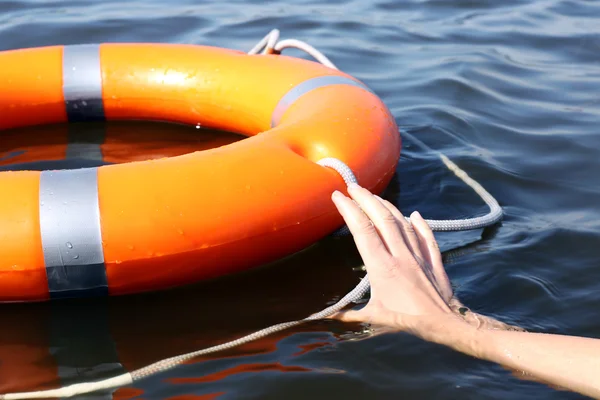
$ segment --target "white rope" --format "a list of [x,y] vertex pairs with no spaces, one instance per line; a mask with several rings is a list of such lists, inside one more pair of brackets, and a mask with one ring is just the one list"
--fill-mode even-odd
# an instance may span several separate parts
[[500,221],[503,217],[503,213],[502,209],[494,197],[482,187],[479,183],[474,180],[463,170],[459,167],[446,156],[440,152],[433,150],[413,135],[403,131],[404,136],[409,138],[422,149],[436,153],[447,167],[451,171],[461,180],[470,187],[477,193],[490,209],[488,213],[483,216],[465,219],[453,220],[433,220],[427,219],[425,220],[433,231],[460,231],[477,229],[492,225]]
[[260,54],[267,54],[278,53],[287,48],[295,48],[305,52],[310,55],[323,65],[333,69],[338,69],[324,54],[312,46],[305,42],[294,39],[289,39],[278,41],[280,34],[279,30],[275,29],[268,34],[253,48],[247,53],[251,55],[262,53]]
[[[322,319],[333,315],[363,298],[370,288],[368,277],[366,274],[357,286],[335,304],[302,320],[280,323],[235,340],[226,343],[162,360],[132,372],[100,381],[79,383],[57,389],[41,391],[5,394],[0,396],[0,400],[34,399],[45,398],[65,398],[88,393],[120,387],[173,368],[195,357],[225,350],[256,340],[269,335],[301,324],[306,321]],[[426,220],[432,229],[438,231],[447,231],[475,229],[490,225],[502,219],[502,211],[496,200],[480,185],[443,154],[438,153],[444,164],[479,195],[491,209],[485,216],[460,220]],[[248,54],[269,54],[280,51],[285,48],[297,48],[306,52],[325,65],[331,68],[338,69],[330,60],[312,46],[297,40],[285,40],[278,42],[279,36],[279,31],[275,29],[265,36]],[[357,183],[356,177],[350,168],[342,161],[334,158],[326,158],[317,162],[321,166],[333,169],[338,172],[346,184]],[[412,139],[418,145],[429,151],[433,151],[414,136],[404,133]],[[336,233],[348,232],[347,227],[343,227]]]
[[[347,186],[353,183],[359,183],[355,176],[352,170],[344,163],[338,159],[334,158],[323,158],[316,163],[322,166],[331,168],[337,171],[338,173],[343,179]],[[351,233],[349,229],[345,224],[342,227],[332,233],[333,236],[345,236]]]
[[258,54],[263,50],[262,54],[266,54],[271,53],[277,43],[279,39],[280,33],[278,29],[274,29],[254,46],[247,54],[252,55]]

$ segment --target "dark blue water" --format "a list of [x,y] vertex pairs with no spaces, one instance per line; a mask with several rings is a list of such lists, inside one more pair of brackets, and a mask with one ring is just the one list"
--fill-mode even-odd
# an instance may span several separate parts
[[[0,2],[0,49],[97,42],[154,42],[206,44],[248,50],[272,28],[280,28],[284,37],[306,40],[330,56],[341,69],[366,82],[388,104],[402,130],[413,133],[434,148],[443,151],[496,196],[507,214],[501,225],[485,230],[480,240],[445,254],[447,269],[459,297],[474,310],[535,331],[600,337],[600,215],[598,211],[600,200],[600,2],[579,0],[499,1],[470,0],[356,1],[215,1],[184,0],[90,1],[4,0]],[[34,389],[107,376],[188,351],[220,343],[277,322],[299,318],[330,304],[348,291],[358,281],[360,261],[350,240],[326,240],[298,255],[247,274],[166,292],[100,301],[0,307],[0,392]],[[400,333],[372,337],[360,333],[361,327],[319,321],[227,352],[194,361],[176,369],[99,398],[178,399],[294,399],[317,398],[374,399],[405,398],[466,399],[573,399],[579,396],[520,379],[497,365],[473,359]],[[486,211],[479,199],[447,172],[434,155],[420,151],[406,140],[398,173],[385,196],[407,213],[417,208],[430,218],[463,217]],[[448,248],[465,242],[465,237],[445,238]]]

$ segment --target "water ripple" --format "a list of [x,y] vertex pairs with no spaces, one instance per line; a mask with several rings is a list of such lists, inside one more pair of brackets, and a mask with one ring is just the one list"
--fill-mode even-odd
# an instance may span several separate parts
[[[152,42],[205,44],[247,50],[272,28],[280,28],[283,38],[297,38],[313,43],[345,71],[363,80],[386,102],[401,128],[448,155],[496,196],[506,213],[501,225],[470,235],[441,238],[447,246],[464,246],[444,256],[457,295],[473,309],[534,331],[600,336],[597,314],[600,301],[600,267],[596,250],[600,234],[599,136],[600,104],[600,2],[579,0],[457,0],[352,0],[244,1],[151,0],[113,1],[6,0],[0,2],[0,45],[1,49],[95,42]],[[300,254],[251,274],[171,292],[121,299],[94,305],[89,318],[82,308],[69,305],[1,308],[0,365],[37,366],[31,380],[8,376],[9,388],[57,384],[58,376],[39,372],[57,369],[47,343],[62,338],[55,348],[68,353],[68,342],[79,343],[67,366],[82,369],[101,365],[104,359],[92,350],[118,347],[120,361],[129,368],[235,337],[275,322],[301,317],[332,302],[356,283],[360,259],[351,241],[326,241]],[[228,353],[191,363],[164,376],[119,391],[116,395],[155,398],[299,398],[331,396],[347,398],[577,398],[537,384],[521,381],[502,369],[420,341],[406,334],[366,335],[336,324],[315,324]],[[467,217],[487,211],[481,201],[443,167],[434,154],[425,154],[404,139],[403,155],[386,196],[404,211],[418,209],[431,218]],[[100,346],[97,339],[49,324],[58,314],[60,322],[71,319],[109,335]],[[22,357],[7,359],[6,348],[23,350]]]

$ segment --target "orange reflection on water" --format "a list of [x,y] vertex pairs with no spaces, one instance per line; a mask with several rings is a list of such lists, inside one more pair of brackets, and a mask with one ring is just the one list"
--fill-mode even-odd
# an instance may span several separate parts
[[132,399],[136,397],[144,395],[144,391],[140,389],[135,388],[131,388],[125,387],[126,388],[121,388],[117,390],[113,393],[113,400],[127,400]]
[[297,346],[301,349],[299,352],[293,354],[293,356],[300,356],[322,347],[329,346],[331,345],[331,342],[325,341],[321,342],[318,342],[301,345]]
[[215,382],[236,374],[254,372],[272,371],[287,372],[308,372],[312,371],[311,369],[299,366],[285,366],[278,362],[273,363],[252,363],[239,365],[211,374],[200,377],[188,378],[173,378],[168,381],[174,384],[191,383],[200,383]]

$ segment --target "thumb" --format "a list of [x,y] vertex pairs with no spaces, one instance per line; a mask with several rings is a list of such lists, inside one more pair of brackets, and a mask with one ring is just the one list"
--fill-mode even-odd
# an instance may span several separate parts
[[341,311],[329,317],[330,318],[339,320],[345,322],[364,322],[368,316],[361,310],[347,310]]

